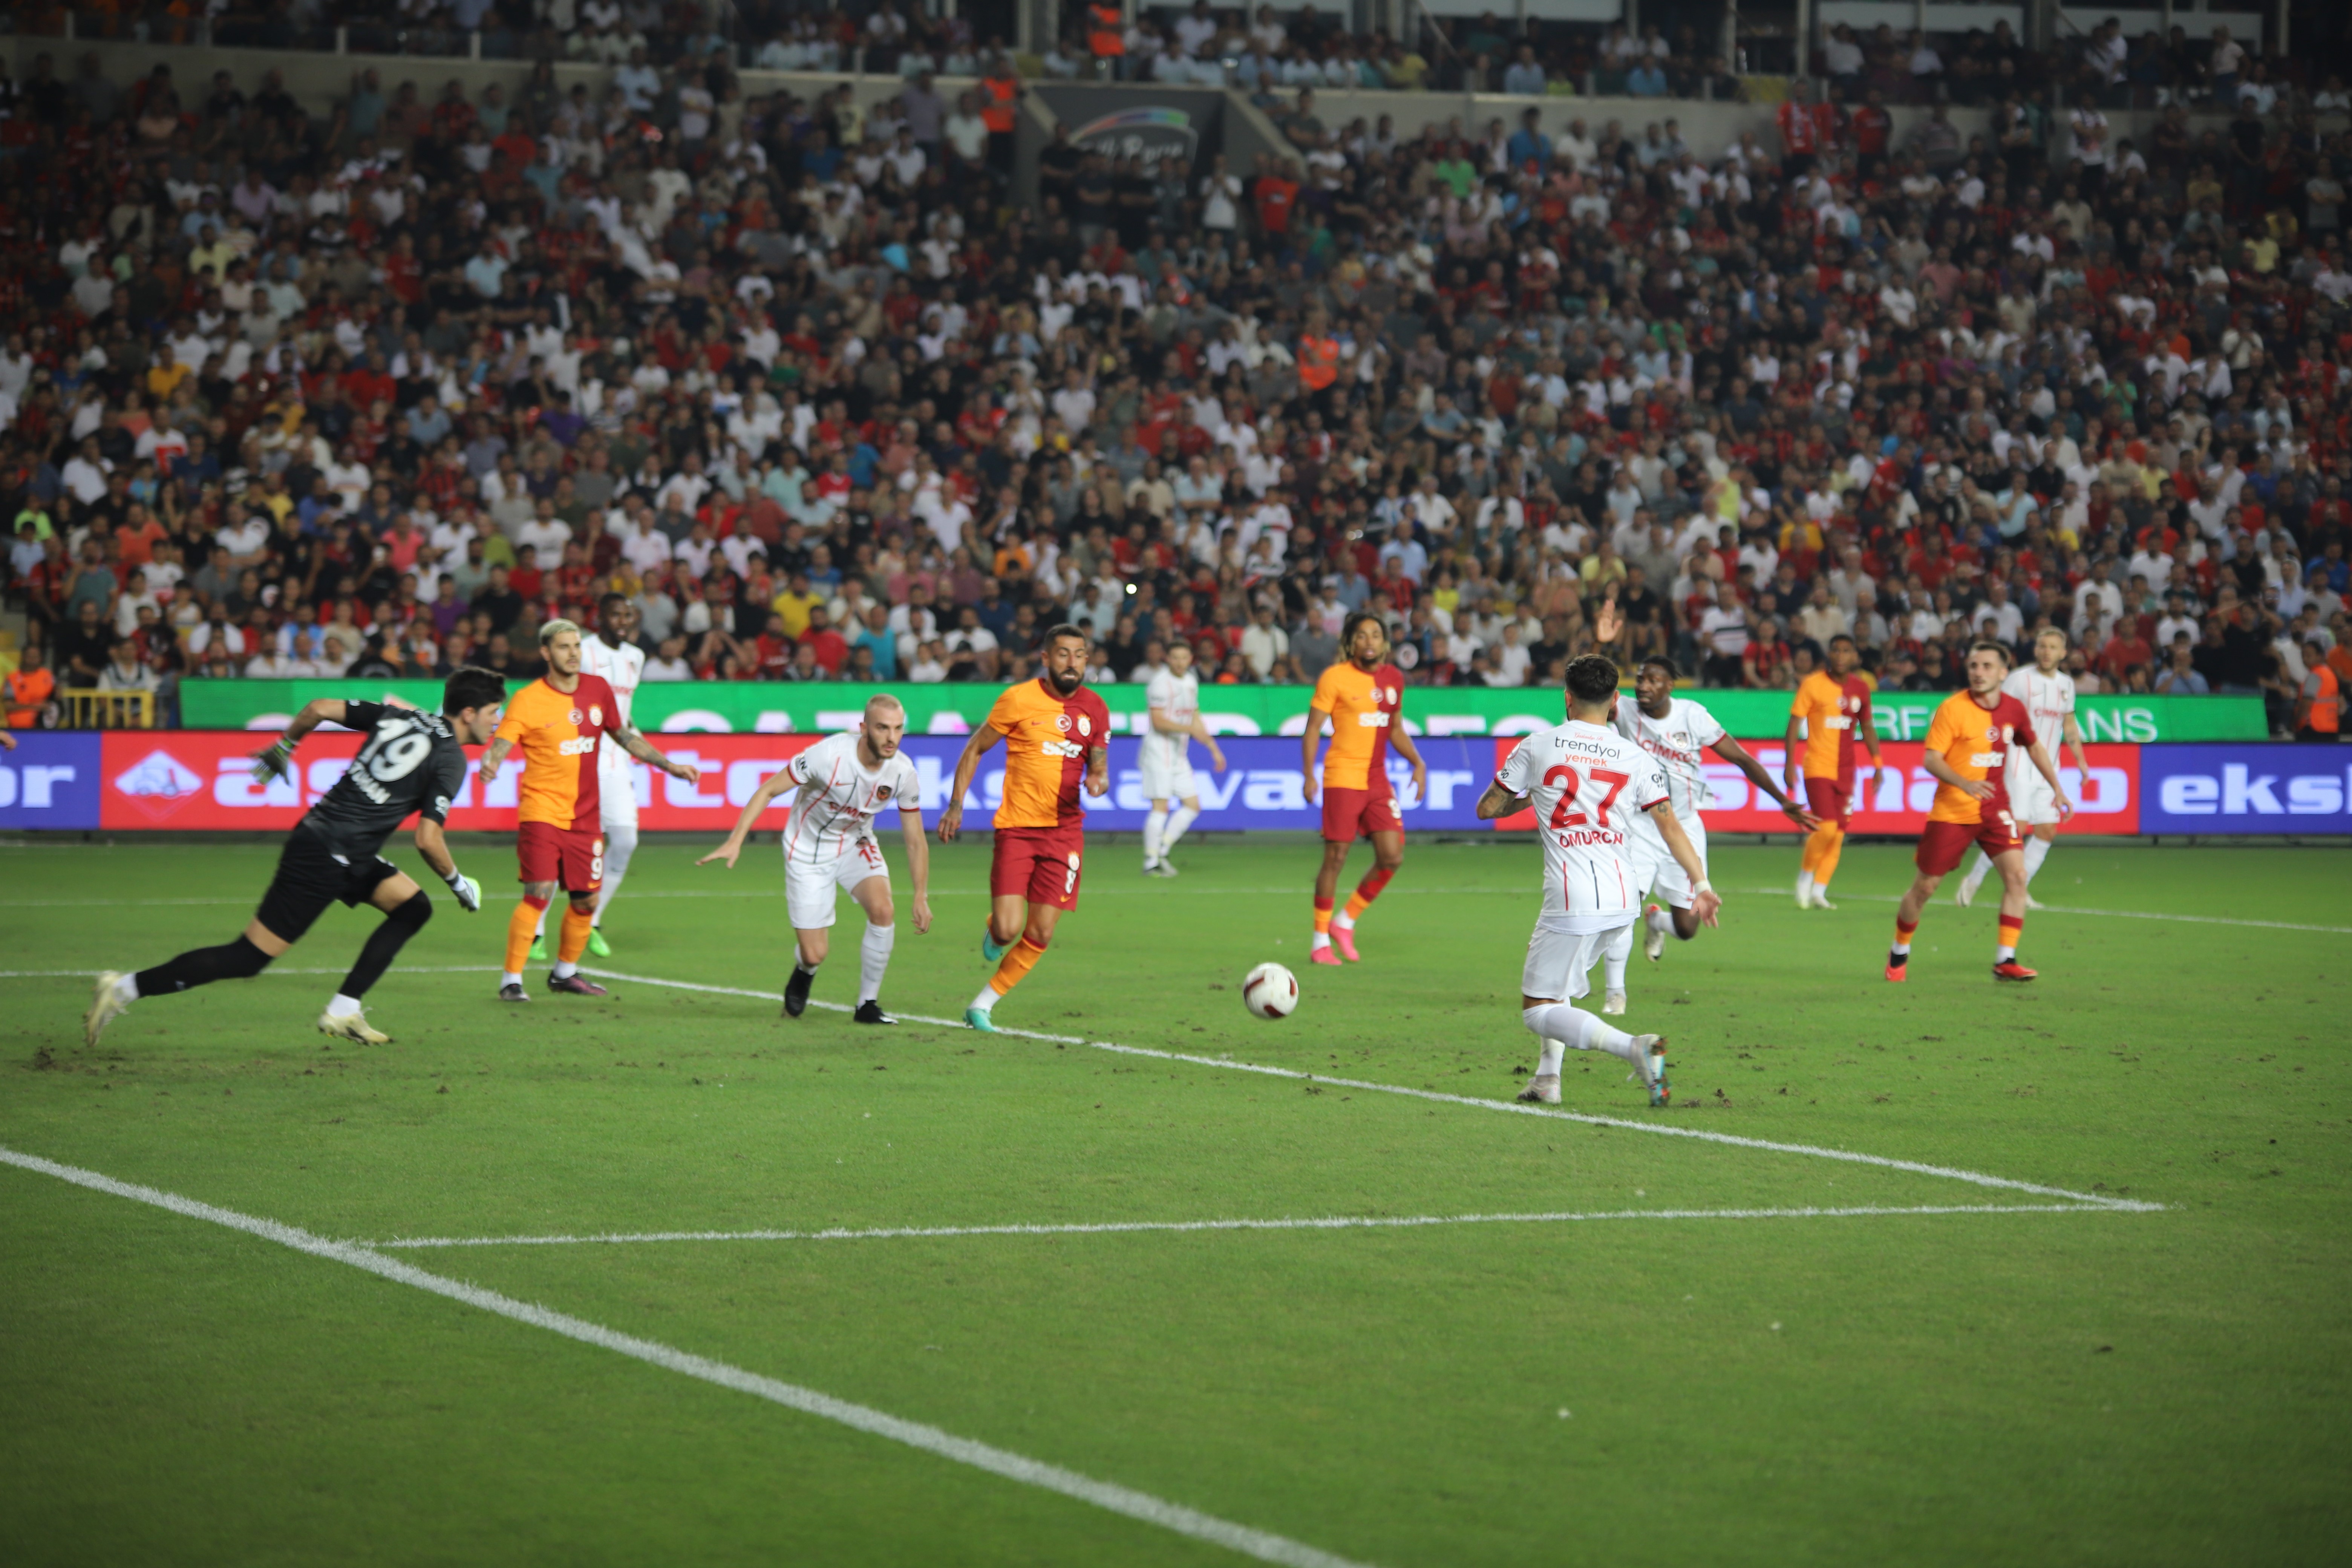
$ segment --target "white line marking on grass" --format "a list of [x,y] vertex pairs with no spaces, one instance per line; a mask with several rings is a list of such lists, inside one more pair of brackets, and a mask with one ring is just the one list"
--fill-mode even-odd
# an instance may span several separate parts
[[1461,1225],[1544,1224],[1609,1221],[1789,1219],[1980,1214],[2109,1214],[2124,1212],[2103,1205],[2063,1204],[1633,1210],[1412,1216],[1344,1216],[1153,1222],[1150,1221],[800,1230],[687,1231],[543,1236],[398,1238],[352,1244],[383,1249],[614,1245],[693,1242],[868,1240],[878,1239],[1167,1233],[1417,1228]]
[[[2144,920],[2203,925],[2305,931],[2352,935],[2352,927],[2210,916],[2042,905],[2032,912]],[[1840,898],[1892,904],[1900,903],[1903,896],[1842,892]],[[1747,895],[1791,897],[1786,886],[1773,889],[1752,888],[1736,890]],[[1948,899],[1932,901],[1929,910],[1958,909]]]
[[782,1382],[414,1268],[361,1245],[335,1241],[290,1226],[1,1147],[0,1163],[253,1236],[573,1340],[773,1403],[1260,1560],[1294,1568],[1363,1568],[1352,1561],[1272,1533],[1240,1525],[1162,1499],[792,1384]]
[[[1645,1122],[1558,1110],[1511,1100],[1496,1100],[1236,1060],[1014,1028],[999,1025],[995,1032],[1005,1036],[1312,1083],[1332,1085],[1487,1110],[1543,1118],[1874,1166],[2129,1212],[2158,1212],[2166,1205],[2076,1191],[1913,1161],[1824,1147],[1776,1142],[1660,1122]],[[782,993],[665,979],[583,966],[583,972],[601,978],[705,994],[778,1001]],[[901,1013],[897,1016],[908,1022],[961,1029],[968,1026],[958,1020]],[[813,1000],[810,1005],[832,1011],[852,1012],[847,1005]]]

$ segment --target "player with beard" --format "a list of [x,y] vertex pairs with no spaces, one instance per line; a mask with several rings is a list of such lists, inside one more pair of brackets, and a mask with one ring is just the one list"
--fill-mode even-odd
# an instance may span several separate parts
[[1084,813],[1080,794],[1099,797],[1107,794],[1109,716],[1102,700],[1085,686],[1089,641],[1087,632],[1066,623],[1045,634],[1044,674],[1005,690],[960,756],[939,831],[941,843],[953,843],[961,831],[963,802],[981,757],[1003,739],[1007,749],[1003,798],[994,816],[991,879],[992,906],[981,952],[997,969],[966,1010],[965,1022],[975,1029],[993,1033],[992,1008],[1029,973],[1047,946],[1061,915],[1076,907],[1083,868]]
[[414,841],[420,856],[470,913],[480,910],[480,886],[457,871],[443,837],[448,811],[464,788],[467,761],[462,746],[487,742],[499,724],[505,682],[490,670],[467,667],[447,679],[440,715],[400,706],[320,698],[307,704],[278,742],[255,759],[258,777],[285,779],[299,742],[323,721],[359,731],[368,736],[351,766],[292,831],[256,916],[235,942],[191,951],[139,973],[101,973],[85,1022],[86,1041],[94,1047],[109,1023],[139,998],[172,994],[223,979],[253,977],[298,942],[329,905],[370,903],[385,914],[317,1024],[322,1033],[366,1045],[390,1042],[363,1017],[361,1000],[431,915],[431,900],[412,879],[379,856],[383,842],[412,813],[419,816]]
[[[1360,612],[1348,618],[1343,632],[1344,658],[1323,672],[1316,685],[1303,740],[1303,789],[1307,805],[1321,799],[1324,856],[1315,881],[1310,963],[1337,966],[1341,959],[1360,961],[1351,933],[1359,918],[1383,889],[1402,863],[1405,843],[1402,807],[1386,772],[1386,752],[1392,743],[1411,766],[1414,799],[1425,799],[1426,766],[1400,720],[1403,674],[1388,659],[1388,635],[1379,616]],[[1334,911],[1337,883],[1358,837],[1370,838],[1376,860],[1340,910]],[[1317,754],[1327,720],[1332,741],[1318,778]]]

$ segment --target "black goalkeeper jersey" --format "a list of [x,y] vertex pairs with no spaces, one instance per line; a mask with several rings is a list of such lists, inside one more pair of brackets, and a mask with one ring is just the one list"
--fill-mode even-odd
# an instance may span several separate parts
[[467,760],[446,720],[438,714],[369,702],[348,702],[343,724],[367,736],[350,769],[303,818],[297,829],[320,838],[332,855],[347,861],[375,856],[385,839],[413,813],[442,824],[464,786]]

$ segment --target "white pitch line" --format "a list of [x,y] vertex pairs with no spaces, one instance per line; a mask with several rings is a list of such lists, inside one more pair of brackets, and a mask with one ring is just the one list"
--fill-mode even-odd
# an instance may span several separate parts
[[658,1367],[748,1394],[959,1463],[1286,1568],[1364,1568],[1355,1562],[1282,1536],[1226,1521],[1180,1504],[816,1391],[765,1376],[420,1269],[360,1245],[327,1238],[293,1227],[0,1146],[0,1162],[80,1186],[236,1230]]
[[2103,1205],[2063,1204],[1634,1210],[1412,1216],[1348,1216],[1154,1222],[1150,1221],[802,1230],[695,1231],[470,1237],[416,1237],[352,1243],[380,1249],[620,1245],[652,1243],[758,1241],[823,1241],[979,1237],[1416,1228],[1460,1225],[1545,1224],[1606,1221],[1823,1218],[1977,1214],[2109,1214],[2124,1212]]
[[[1266,1065],[1014,1028],[1000,1025],[994,1032],[1004,1036],[1311,1083],[1329,1085],[1472,1108],[1706,1142],[1724,1145],[1857,1163],[2130,1212],[2160,1212],[2164,1205],[2085,1193],[1965,1170],[1850,1151],[1776,1142],[1661,1122],[1645,1122],[1559,1110],[1512,1100],[1495,1100],[1380,1082],[1349,1079]],[[583,966],[583,972],[597,977],[698,993],[778,1001],[782,993],[672,980]],[[961,1029],[968,1026],[958,1020],[902,1013],[896,1016],[908,1022]],[[814,1000],[809,1005],[838,1012],[852,1012],[848,1005]]]
[[[2352,927],[2210,916],[2109,910],[2049,905],[2042,905],[2032,912],[2144,920],[2202,925],[2304,931],[2352,935]],[[1893,904],[1900,903],[1903,896],[1842,892],[1841,898]],[[1757,888],[1735,889],[1740,893],[1767,897],[1790,897],[1789,887],[1769,889]],[[1939,909],[1949,906],[1949,900],[1938,900],[1929,908]]]

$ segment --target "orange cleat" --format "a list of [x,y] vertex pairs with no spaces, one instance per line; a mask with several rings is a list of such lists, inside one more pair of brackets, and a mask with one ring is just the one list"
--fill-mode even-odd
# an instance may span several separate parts
[[1992,968],[1992,974],[1996,981],[2022,983],[2035,980],[2038,973],[2013,961],[1996,964]]
[[1313,950],[1310,954],[1309,963],[1332,966],[1343,966],[1340,958],[1328,947],[1320,947]]
[[1360,962],[1360,956],[1357,951],[1352,937],[1352,930],[1334,925],[1329,934],[1339,953],[1349,962]]
[[1907,962],[1891,962],[1885,966],[1885,978],[1891,983],[1905,983],[1907,979]]

